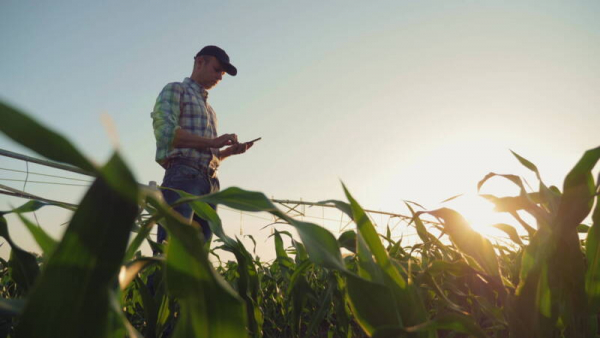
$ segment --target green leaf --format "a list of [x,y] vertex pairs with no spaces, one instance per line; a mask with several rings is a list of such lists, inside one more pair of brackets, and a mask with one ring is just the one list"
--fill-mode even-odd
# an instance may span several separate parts
[[40,247],[45,255],[48,256],[52,253],[58,242],[48,235],[43,229],[32,222],[23,216],[22,214],[18,213],[18,216],[30,232],[34,238],[36,242]]
[[428,285],[434,291],[445,306],[456,311],[463,312],[463,309],[458,305],[452,301],[440,287],[431,274],[425,273],[422,277],[422,281]]
[[[348,299],[360,325],[368,332],[372,332],[374,328],[383,325],[401,325],[402,321],[397,311],[396,297],[389,288],[383,285],[367,281],[347,271],[341,256],[338,242],[328,230],[311,223],[296,220],[283,213],[273,206],[271,202],[262,194],[258,193],[246,192],[238,188],[230,188],[221,192],[200,197],[198,200],[214,204],[224,204],[233,208],[239,207],[247,211],[266,211],[284,220],[296,228],[305,246],[311,261],[319,266],[335,269],[342,272],[346,276],[348,288]],[[415,313],[414,305],[419,303],[407,302],[404,308],[406,312]],[[380,243],[378,244],[383,248],[378,236],[373,230],[369,235]],[[240,198],[243,202],[235,201],[234,198]],[[389,266],[388,269],[396,269],[396,266]],[[373,312],[378,309],[385,309],[385,311]]]
[[[89,189],[74,215],[61,241],[49,258],[45,268],[30,296],[16,330],[18,337],[102,337],[106,336],[109,308],[109,290],[118,273],[125,251],[131,229],[138,210],[137,204],[111,188],[103,178],[98,178]],[[115,155],[102,170],[108,174],[120,175],[123,179],[135,181],[119,156]]]
[[381,284],[385,284],[384,273],[379,265],[375,262],[367,244],[360,232],[357,235],[357,251],[356,256],[358,264],[358,275],[363,279]]
[[292,239],[292,244],[296,250],[296,257],[295,257],[297,264],[299,264],[304,261],[309,259],[305,247],[302,243]]
[[155,265],[148,276],[147,283],[152,283],[154,294],[151,294],[147,286],[140,278],[136,278],[135,283],[143,304],[145,320],[149,323],[144,333],[146,337],[151,338],[160,337],[163,333],[166,327],[173,324],[175,315],[175,301],[168,296],[166,286],[166,281],[164,277],[164,264],[160,265]]
[[592,215],[592,220],[593,224],[588,232],[586,240],[585,252],[588,264],[585,278],[586,282],[585,286],[591,313],[596,313],[600,312],[600,200],[597,198],[596,206]]
[[2,216],[0,216],[0,236],[4,237],[12,248],[10,259],[8,264],[12,271],[12,277],[15,282],[26,291],[32,287],[38,276],[40,271],[38,266],[36,257],[32,254],[22,249],[14,243],[9,234],[6,219]]
[[137,234],[132,241],[127,249],[126,256],[125,254],[124,261],[126,262],[132,259],[140,247],[143,243],[143,241],[147,239],[156,221],[154,216],[142,223],[139,230]]
[[328,268],[332,268],[341,271],[347,270],[341,256],[339,245],[335,237],[329,231],[322,227],[312,223],[299,221],[287,217],[286,221],[296,228],[305,247],[309,257],[314,263]]
[[339,210],[345,214],[353,220],[353,215],[351,207],[349,203],[343,201],[335,200],[325,200],[327,201],[322,201],[318,203],[327,204],[332,204]]
[[[309,267],[314,266],[308,259],[295,270],[290,280],[285,299],[288,307],[291,307],[291,324],[292,336],[298,336],[297,332],[300,331],[304,312],[309,298],[316,298],[315,292],[311,287],[305,277],[304,273]],[[278,299],[277,302],[283,302],[283,299]],[[277,293],[273,296],[277,297]]]
[[523,257],[520,282],[514,297],[509,298],[510,301],[507,310],[509,321],[509,327],[511,336],[520,337],[549,337],[556,336],[557,331],[555,326],[557,318],[556,307],[553,308],[551,303],[552,297],[551,289],[548,282],[548,266],[547,261],[548,257],[544,257],[545,249],[538,233],[532,244],[527,247]]
[[444,221],[444,227],[450,238],[456,245],[462,253],[475,259],[482,271],[491,276],[498,276],[500,275],[497,257],[493,247],[489,241],[480,234],[472,229],[462,215],[452,209],[444,208],[425,212],[440,218]]
[[303,277],[306,270],[311,267],[314,266],[313,263],[308,260],[307,260],[298,266],[297,266],[290,278],[286,294],[292,294],[294,289],[299,281]]
[[346,195],[350,203],[353,216],[360,234],[364,239],[365,243],[367,244],[377,263],[401,289],[406,287],[406,282],[399,272],[391,264],[388,254],[380,240],[378,235],[374,227],[364,211],[356,201],[350,194],[344,185],[343,187]]
[[511,152],[523,166],[524,166],[535,173],[539,181],[540,180],[541,182],[541,178],[538,170],[536,166],[531,162],[511,150]]
[[10,299],[0,298],[0,316],[7,317],[11,317],[20,315],[24,307],[25,303],[25,299]]
[[199,198],[181,191],[178,191],[183,198],[182,200],[190,200],[190,204],[195,213],[200,217],[208,221],[209,226],[215,235],[224,242],[223,248],[233,253],[238,261],[237,270],[240,277],[237,282],[237,289],[240,295],[246,304],[246,313],[248,324],[248,329],[251,334],[261,332],[264,320],[260,308],[256,303],[260,290],[260,283],[258,279],[258,274],[254,265],[252,256],[238,239],[235,240],[225,234],[222,226],[222,222],[213,208],[208,203],[197,200]]
[[[367,216],[364,210],[351,195],[344,185],[343,186],[345,193],[350,203],[353,216],[358,229],[358,251],[361,252],[361,239],[363,239],[374,259],[380,272],[369,271],[372,279],[377,280],[376,276],[380,274],[383,275],[385,284],[392,293],[396,306],[396,310],[401,316],[401,323],[391,325],[413,325],[427,320],[427,313],[423,302],[418,291],[414,285],[406,281],[400,273],[399,267],[391,260],[376,231],[373,225]],[[386,308],[379,313],[390,311],[390,319],[395,312],[390,308]],[[351,284],[349,278],[349,289]],[[367,264],[369,260],[364,260]]]
[[356,232],[352,230],[349,230],[344,232],[339,236],[338,241],[341,247],[345,248],[350,251],[354,253],[356,253],[357,248],[356,245]]
[[560,203],[556,221],[559,227],[564,228],[575,228],[585,219],[592,209],[596,188],[591,171],[594,167],[600,158],[600,147],[587,151],[565,178],[563,189],[563,194]]
[[0,211],[0,215],[5,215],[11,213],[23,213],[32,212],[36,211],[45,206],[52,205],[62,207],[69,210],[74,210],[72,207],[65,204],[45,202],[37,200],[32,200],[27,202],[19,207],[12,210],[6,211]]
[[535,173],[537,178],[539,182],[539,189],[542,200],[543,203],[547,204],[552,214],[554,214],[558,205],[561,196],[556,194],[544,184],[539,173],[538,168],[534,164],[517,154],[511,150],[511,152],[519,161],[523,165]]
[[423,323],[415,326],[404,328],[385,328],[376,332],[372,337],[375,338],[389,338],[401,336],[402,334],[414,332],[424,332],[442,330],[447,330],[453,332],[465,333],[473,337],[486,338],[487,336],[483,330],[479,326],[472,317],[456,313],[447,313],[438,316],[432,320]]
[[460,260],[452,262],[439,260],[437,260],[430,263],[426,270],[426,272],[432,275],[440,275],[443,271],[459,277],[467,275],[474,274],[476,271],[463,260]]
[[5,104],[0,101],[0,120],[4,122],[0,126],[0,131],[16,142],[26,147],[51,160],[69,164],[81,169],[91,175],[103,175],[105,182],[109,185],[116,191],[131,200],[136,201],[138,197],[138,191],[137,182],[115,172],[109,171],[101,171],[79,151],[76,148],[69,140],[39,123],[18,110]]
[[243,237],[249,237],[253,244],[253,253],[256,254],[256,248],[257,244],[255,238],[251,235],[246,235]]
[[137,291],[140,295],[143,308],[144,312],[144,318],[147,324],[147,327],[144,332],[146,337],[156,337],[156,329],[159,309],[156,303],[154,298],[151,294],[146,285],[138,276],[134,276],[134,280]]
[[479,195],[484,198],[493,203],[495,207],[494,210],[497,212],[510,212],[522,210],[529,211],[532,206],[531,201],[527,197],[519,196],[515,196],[497,197],[493,195],[484,194]]
[[109,290],[109,294],[108,296],[110,304],[109,319],[109,324],[107,327],[107,337],[119,337],[140,338],[144,338],[131,324],[121,309],[117,294],[114,290]]
[[275,240],[275,244],[276,256],[278,259],[289,259],[289,257],[286,252],[284,248],[283,240],[279,232],[280,231],[275,230],[274,234],[271,236],[274,236]]
[[213,194],[202,196],[199,200],[209,203],[218,204],[222,204],[234,209],[238,210],[259,212],[261,211],[277,213],[278,209],[273,204],[263,193],[244,190],[236,187],[232,187]]
[[510,225],[502,223],[498,223],[493,225],[492,226],[506,233],[512,241],[519,245],[523,246],[523,243],[515,228]]
[[357,276],[346,274],[347,288],[347,293],[350,306],[357,322],[367,334],[372,335],[377,328],[388,326],[402,326],[402,319],[396,308],[396,304],[392,293],[389,288],[383,285],[365,280]]
[[316,328],[318,324],[320,324],[325,317],[328,311],[331,306],[331,302],[333,291],[335,287],[335,284],[330,282],[324,296],[323,295],[319,303],[317,311],[313,312],[311,317],[307,328],[305,332],[306,336],[311,336]]
[[129,262],[122,266],[119,275],[119,283],[121,290],[124,290],[137,276],[141,271],[153,264],[162,264],[164,261],[164,257],[156,256],[158,257],[142,257]]
[[286,221],[296,229],[306,248],[310,259],[316,264],[342,271],[345,271],[345,266],[342,259],[338,242],[330,232],[322,227],[312,223],[295,220],[275,207],[269,199],[264,194],[256,192],[245,191],[236,187],[232,187],[216,193],[199,197],[198,200],[208,203],[217,204],[222,204],[232,208],[247,211],[261,212],[262,211],[267,212]]
[[175,330],[174,337],[247,337],[246,325],[247,321],[244,303],[221,276],[215,272],[208,260],[208,254],[204,246],[202,236],[198,228],[190,225],[182,218],[160,202],[151,199],[150,203],[166,218],[163,225],[169,233],[169,239],[166,250],[166,271],[167,285],[171,294],[178,299],[181,307],[180,315]]
[[[488,173],[478,184],[478,192],[484,183],[489,179],[496,176],[504,178],[511,181],[520,188],[520,194],[518,198],[498,198],[491,195],[479,195],[485,198],[496,204],[496,210],[499,211],[513,212],[521,209],[526,211],[536,218],[539,227],[544,227],[549,225],[549,220],[550,216],[548,212],[543,209],[536,204],[542,202],[539,197],[539,193],[527,193],[521,178],[515,175],[498,174],[494,173]],[[534,197],[537,201],[533,201]]]
[[405,202],[405,204],[409,209],[413,218],[414,223],[415,221],[415,226],[419,237],[427,247],[433,243],[437,248],[443,249],[441,250],[448,251],[445,245],[438,240],[440,239],[437,238],[427,230],[419,216],[413,209],[410,204]]

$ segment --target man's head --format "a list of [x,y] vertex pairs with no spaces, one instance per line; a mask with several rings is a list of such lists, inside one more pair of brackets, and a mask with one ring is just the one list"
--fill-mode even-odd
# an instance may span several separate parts
[[191,78],[207,90],[212,88],[221,80],[223,75],[227,73],[233,76],[237,75],[237,69],[230,63],[228,55],[221,48],[214,46],[206,46],[199,51],[195,57],[194,66]]

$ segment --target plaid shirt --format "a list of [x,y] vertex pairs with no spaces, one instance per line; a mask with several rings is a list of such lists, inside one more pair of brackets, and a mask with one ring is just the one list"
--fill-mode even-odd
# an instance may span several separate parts
[[175,157],[183,157],[197,159],[202,166],[216,168],[219,164],[219,150],[210,148],[201,150],[190,148],[174,148],[172,144],[176,131],[179,127],[193,134],[206,138],[217,138],[217,118],[215,112],[207,102],[208,92],[193,80],[186,77],[183,82],[175,82],[167,84],[158,96],[153,112],[151,113],[157,149],[155,160],[164,167],[167,159]]

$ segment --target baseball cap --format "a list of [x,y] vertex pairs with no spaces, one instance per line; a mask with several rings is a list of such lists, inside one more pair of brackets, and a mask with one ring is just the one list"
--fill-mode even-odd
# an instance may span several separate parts
[[216,58],[221,64],[223,68],[229,75],[234,76],[237,74],[237,69],[230,62],[229,57],[225,51],[217,46],[209,45],[201,49],[196,55],[196,57],[204,55],[208,56],[212,56]]

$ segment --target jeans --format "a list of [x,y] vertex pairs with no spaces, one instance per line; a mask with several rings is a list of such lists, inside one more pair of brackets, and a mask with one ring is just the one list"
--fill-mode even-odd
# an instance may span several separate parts
[[[187,165],[175,163],[166,170],[162,185],[164,187],[172,188],[185,191],[187,193],[199,196],[219,191],[220,187],[219,181],[216,177],[210,178],[205,171]],[[173,209],[190,221],[192,219],[201,225],[201,229],[206,243],[209,243],[212,236],[212,232],[206,220],[202,219],[195,214],[189,204],[185,203],[177,206]],[[179,193],[166,189],[162,189],[162,193],[165,201],[171,205],[180,198]],[[166,240],[167,234],[164,228],[159,224],[157,238],[157,242],[161,243]],[[217,206],[209,204],[215,211]]]

